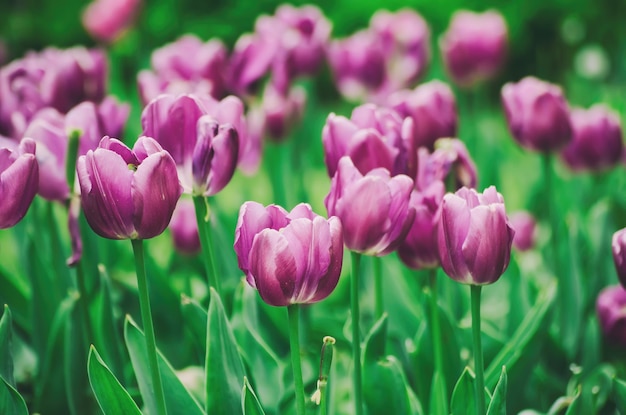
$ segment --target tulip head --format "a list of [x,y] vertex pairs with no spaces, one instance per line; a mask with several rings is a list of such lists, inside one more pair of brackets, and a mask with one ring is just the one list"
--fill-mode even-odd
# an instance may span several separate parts
[[96,150],[91,150],[84,156],[79,157],[77,164],[78,177],[81,189],[81,200],[85,216],[92,229],[100,236],[111,239],[145,239],[154,237],[162,233],[168,225],[177,202],[182,191],[178,178],[175,161],[155,140],[149,137],[140,137],[131,150],[120,141],[105,136]]
[[440,41],[440,46],[444,62],[448,73],[458,85],[468,87],[493,77],[502,66],[506,57],[507,47],[507,28],[505,20],[499,12],[492,10],[481,13],[476,13],[462,9],[453,15],[450,25]]
[[514,248],[520,251],[525,251],[533,248],[535,244],[536,222],[533,216],[529,213],[524,211],[514,213],[510,217],[510,223],[515,232],[513,243]]
[[612,249],[614,262],[618,278],[622,286],[626,288],[626,227],[614,233],[612,240]]
[[448,191],[455,191],[462,187],[475,188],[477,183],[477,169],[464,143],[458,139],[448,138],[443,138],[435,141],[435,151],[430,154],[426,148],[418,148],[418,156],[416,182],[416,188],[419,190],[425,190],[432,184],[438,182],[449,184]]
[[37,191],[38,185],[38,164],[35,155],[36,144],[34,140],[25,137],[18,145],[0,148],[0,229],[12,227],[24,217]]
[[592,171],[596,172],[605,170],[615,166],[620,162],[623,149],[622,130],[619,115],[605,106],[600,104],[594,106],[587,110],[574,108],[571,112],[571,123],[573,130],[573,140],[562,150],[562,157],[567,166],[576,171]]
[[194,205],[191,199],[185,198],[181,198],[178,202],[172,216],[169,226],[172,236],[175,249],[179,252],[185,255],[193,255],[199,253],[201,248],[197,225]]
[[601,291],[596,302],[596,311],[601,328],[606,338],[613,342],[620,347],[626,346],[626,289],[620,285],[608,287]]
[[331,182],[331,189],[324,201],[329,215],[339,217],[343,226],[345,244],[350,250],[369,255],[382,256],[394,251],[405,237],[413,222],[415,214],[415,210],[409,203],[413,182],[408,176],[404,175],[391,176],[386,169],[378,168],[371,171],[364,175],[357,169],[349,157],[343,157],[339,162],[338,168]]
[[111,43],[119,38],[130,28],[141,5],[141,0],[95,0],[86,8],[82,16],[83,25],[92,37],[105,42]]
[[455,193],[446,194],[443,199],[438,234],[438,248],[443,269],[449,277],[461,283],[475,285],[484,285],[496,282],[508,267],[512,242],[515,233],[507,218],[503,198],[492,185],[481,194],[477,193],[474,189],[462,188]]
[[237,254],[240,269],[246,274],[247,282],[259,291],[261,298],[267,303],[274,306],[287,306],[291,304],[308,304],[320,301],[328,296],[336,286],[341,272],[343,257],[343,242],[341,221],[335,217],[326,219],[313,213],[309,205],[303,204],[298,205],[289,213],[279,206],[273,205],[265,207],[255,202],[247,202],[241,207],[235,234],[234,248]]
[[513,136],[522,147],[535,151],[548,152],[559,150],[572,140],[572,130],[569,109],[560,87],[533,77],[527,77],[516,83],[507,83],[502,87],[501,96],[509,128]]

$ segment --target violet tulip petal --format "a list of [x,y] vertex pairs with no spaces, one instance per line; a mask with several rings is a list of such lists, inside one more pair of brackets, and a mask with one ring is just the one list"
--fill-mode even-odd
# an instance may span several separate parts
[[463,258],[461,249],[468,233],[471,216],[467,202],[462,198],[454,194],[447,194],[444,198],[442,204],[442,210],[440,226],[438,234],[438,241],[441,264],[445,272],[454,279],[466,283],[471,282],[471,275]]
[[313,303],[319,301],[327,297],[335,288],[338,282],[340,276],[343,259],[343,232],[341,222],[338,217],[332,217],[328,219],[328,225],[331,239],[330,252],[330,260],[327,272],[323,277],[319,279],[317,288],[312,298],[308,302]]
[[390,171],[394,171],[394,161],[398,154],[398,149],[392,147],[385,143],[385,139],[377,130],[369,129],[359,130],[352,138],[352,142],[349,151],[347,155],[352,159],[355,165],[363,175],[374,169],[381,167]]
[[[37,191],[39,176],[39,169],[35,155],[34,141],[25,138],[12,156],[10,151],[6,149],[0,150],[0,197],[0,229],[7,228],[13,226],[24,217]],[[14,159],[14,155],[19,152],[20,154]]]
[[297,271],[296,261],[290,248],[288,239],[281,233],[272,229],[264,229],[255,236],[249,255],[250,272],[254,277],[255,285],[262,299],[267,303],[274,306],[286,306],[290,304],[295,287],[295,278]]

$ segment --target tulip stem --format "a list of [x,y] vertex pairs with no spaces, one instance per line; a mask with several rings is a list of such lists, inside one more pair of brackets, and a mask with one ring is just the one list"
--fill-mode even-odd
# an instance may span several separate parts
[[290,348],[294,381],[296,408],[297,415],[305,415],[305,400],[300,351],[299,330],[300,308],[298,304],[291,304],[288,307]]
[[433,346],[433,350],[435,365],[435,374],[439,374],[440,379],[438,384],[433,386],[442,388],[441,393],[443,400],[441,403],[441,408],[445,408],[445,413],[448,413],[448,401],[446,384],[445,379],[445,374],[443,364],[443,353],[441,327],[440,322],[438,304],[437,277],[437,268],[432,268],[429,273],[429,285],[430,293],[429,300],[431,311],[431,325]]
[[89,303],[87,295],[87,290],[85,282],[85,277],[84,273],[83,264],[80,259],[76,264],[76,276],[77,286],[79,293],[79,300],[81,312],[83,315],[85,332],[85,336],[87,341],[87,347],[95,341],[93,330],[90,319],[89,307]]
[[359,278],[361,254],[351,251],[352,261],[351,292],[351,307],[352,329],[352,341],[354,368],[353,377],[353,385],[355,401],[355,415],[362,415],[362,389],[361,346],[359,322],[360,318],[359,295]]
[[377,320],[381,318],[384,312],[384,296],[382,278],[382,259],[379,257],[373,257],[374,272],[375,288],[375,314]]
[[474,369],[476,373],[475,392],[476,410],[477,415],[484,415],[486,406],[485,403],[485,395],[484,368],[482,347],[481,334],[481,317],[480,313],[481,293],[481,285],[471,285],[471,305],[472,327],[473,336],[474,358]]
[[220,281],[217,275],[217,271],[212,249],[212,239],[210,223],[210,215],[208,203],[208,199],[202,195],[194,195],[193,198],[196,216],[198,231],[200,239],[203,256],[203,261],[205,265],[205,271],[207,275],[209,286],[214,288],[220,294]]
[[151,311],[147,280],[145,269],[144,256],[143,240],[139,239],[131,239],[135,260],[136,271],[141,315],[145,334],[145,340],[152,380],[153,387],[156,398],[158,415],[167,415],[163,386],[158,365],[156,344],[153,324],[151,315]]

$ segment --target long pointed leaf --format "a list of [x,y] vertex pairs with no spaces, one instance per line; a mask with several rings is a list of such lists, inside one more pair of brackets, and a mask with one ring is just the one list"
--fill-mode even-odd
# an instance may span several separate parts
[[0,413],[4,415],[28,415],[28,410],[23,398],[17,391],[16,389],[3,379],[0,379]]
[[9,307],[5,304],[4,308],[4,312],[0,321],[0,376],[11,386],[15,387],[13,368],[13,361],[11,352],[12,332],[12,315]]
[[506,404],[507,382],[507,376],[506,369],[503,365],[500,378],[496,387],[493,394],[492,399],[487,411],[487,415],[506,415]]
[[265,415],[265,413],[258,400],[258,399],[246,377],[244,377],[244,386],[242,390],[242,410],[244,415]]

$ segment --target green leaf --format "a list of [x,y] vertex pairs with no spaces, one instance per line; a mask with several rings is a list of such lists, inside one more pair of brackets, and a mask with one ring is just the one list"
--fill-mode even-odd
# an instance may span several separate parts
[[385,351],[387,332],[387,327],[388,317],[385,312],[374,325],[366,337],[365,341],[363,357],[364,361],[364,366],[375,364],[377,361],[385,356]]
[[88,373],[89,379],[92,389],[100,407],[105,415],[116,415],[120,414],[131,415],[135,414],[141,415],[141,412],[131,397],[101,358],[94,346],[91,345],[88,360]]
[[553,282],[541,292],[535,304],[513,335],[491,362],[485,372],[485,383],[487,388],[493,388],[499,378],[502,366],[506,366],[510,372],[510,370],[524,353],[531,341],[537,334],[555,297],[556,290],[556,286]]
[[507,376],[506,369],[503,365],[502,370],[500,377],[493,394],[492,399],[487,411],[487,415],[506,415],[506,405],[507,383]]
[[9,306],[5,304],[4,308],[4,312],[0,321],[0,376],[11,386],[15,387],[13,368],[13,362],[11,350],[12,334],[12,315]]
[[613,381],[612,396],[615,403],[620,413],[626,413],[626,382],[618,378],[614,378]]
[[476,410],[476,406],[474,394],[474,376],[468,367],[466,367],[457,382],[453,391],[451,402],[451,413],[454,415],[466,414],[467,415],[475,415]]
[[28,410],[24,400],[14,387],[8,383],[5,379],[1,378],[0,391],[0,414],[7,415],[28,415]]
[[244,377],[244,386],[242,390],[241,402],[242,406],[242,410],[244,415],[266,415],[262,408],[254,391],[248,381],[246,377]]
[[[149,413],[153,414],[157,413],[157,405],[153,391],[147,354],[144,334],[130,317],[131,316],[127,316],[124,331],[126,343],[142,397]],[[197,415],[204,413],[198,403],[186,389],[176,375],[169,362],[163,356],[157,349],[157,355],[163,388],[165,392],[165,398],[168,415]]]
[[206,409],[209,414],[233,414],[241,413],[241,391],[243,386],[244,370],[242,359],[239,353],[237,344],[218,293],[211,287],[210,292],[210,303],[208,312],[207,329],[206,372]]
[[206,349],[207,333],[206,334],[207,326],[207,321],[208,317],[207,312],[197,301],[183,294],[181,297],[181,304],[182,312],[185,323],[189,329],[193,337],[200,346],[203,353]]
[[65,378],[65,393],[67,398],[71,413],[75,415],[80,415],[93,412],[92,409],[95,409],[95,402],[89,399],[88,389],[88,375],[85,369],[88,365],[88,357],[86,351],[89,346],[86,343],[84,329],[84,319],[80,307],[73,306],[65,321],[65,325],[63,347],[63,359]]
[[368,415],[406,414],[410,413],[411,403],[409,398],[407,381],[400,363],[395,356],[390,355],[378,360],[375,364],[371,364],[364,367],[363,376],[363,393]]
[[590,412],[584,412],[583,408],[581,396],[582,396],[580,387],[577,393],[571,401],[565,414],[566,415],[586,415]]
[[435,372],[433,376],[431,390],[429,409],[429,412],[434,415],[448,415],[448,398],[445,392],[446,388],[445,387],[444,379],[439,372]]

